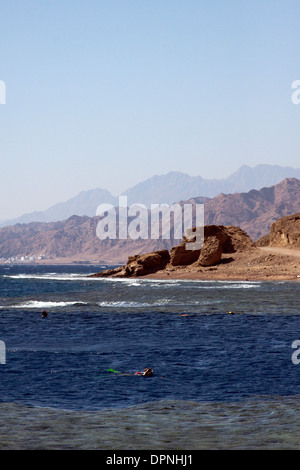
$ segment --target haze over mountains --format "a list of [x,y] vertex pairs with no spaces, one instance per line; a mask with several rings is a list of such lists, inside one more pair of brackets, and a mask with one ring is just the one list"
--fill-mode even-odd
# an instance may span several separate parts
[[[174,244],[178,244],[178,240],[168,239],[169,240],[157,239],[134,240],[130,238],[122,240],[116,239],[110,239],[100,240],[96,234],[96,229],[99,218],[74,215],[66,220],[47,223],[35,222],[4,227],[0,229],[0,258],[6,259],[14,257],[46,255],[48,260],[58,258],[64,259],[68,258],[72,260],[122,264],[127,261],[128,256],[164,249],[170,249]],[[271,224],[276,220],[284,216],[300,212],[300,179],[288,178],[276,185],[246,192],[230,194],[220,194],[214,198],[207,200],[204,205],[205,225],[235,225],[246,231],[254,241],[260,237],[269,233]],[[202,197],[186,200],[189,202],[202,203]]]
[[[223,179],[205,179],[200,176],[192,176],[179,172],[171,172],[164,175],[156,175],[123,192],[122,195],[127,196],[128,205],[135,203],[141,203],[150,208],[150,204],[168,204],[197,197],[214,198],[222,193],[227,194],[246,192],[254,189],[258,190],[264,187],[269,187],[278,183],[286,178],[295,178],[300,179],[300,169],[275,165],[262,164],[252,168],[246,165],[241,166],[238,170],[228,177]],[[118,207],[119,199],[106,190],[98,188],[81,192],[76,196],[65,202],[58,203],[43,211],[36,211],[8,221],[2,222],[0,226],[13,225],[18,223],[41,222],[51,222],[62,221],[74,215],[94,217],[99,204],[108,203]]]

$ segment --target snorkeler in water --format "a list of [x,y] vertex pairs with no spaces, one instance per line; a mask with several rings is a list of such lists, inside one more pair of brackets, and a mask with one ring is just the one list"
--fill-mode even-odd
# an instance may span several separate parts
[[154,371],[153,369],[146,367],[143,372],[137,372],[134,374],[127,373],[123,373],[119,371],[117,371],[113,369],[109,369],[106,371],[111,372],[120,375],[138,375],[146,377],[151,377],[153,375]]
[[145,368],[143,372],[136,372],[135,376],[136,375],[139,375],[147,377],[151,377],[153,375],[154,371],[153,369],[149,368]]

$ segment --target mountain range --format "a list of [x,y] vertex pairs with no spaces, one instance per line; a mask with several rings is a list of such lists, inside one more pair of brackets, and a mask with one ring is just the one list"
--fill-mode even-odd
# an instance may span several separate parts
[[[255,189],[259,189],[277,184],[285,178],[295,178],[300,179],[300,169],[275,165],[260,164],[252,168],[246,165],[241,166],[238,170],[228,177],[223,179],[205,179],[200,176],[192,176],[179,172],[170,172],[164,175],[156,175],[124,191],[120,196],[127,196],[128,205],[135,203],[141,203],[150,208],[151,204],[171,204],[175,202],[201,196],[212,199],[222,193],[227,194],[245,192]],[[118,207],[119,201],[119,196],[115,197],[108,190],[99,188],[82,192],[65,202],[58,203],[43,211],[36,211],[8,221],[2,222],[0,226],[13,225],[17,223],[44,222],[53,222],[65,220],[74,215],[92,217],[96,215],[97,208],[100,204],[107,203]]]
[[[278,184],[270,187],[265,187],[259,190],[254,189],[246,193],[220,194],[214,198],[209,200],[204,204],[205,212],[205,225],[233,225],[241,228],[255,241],[261,237],[269,233],[270,227],[272,223],[282,217],[299,212],[300,208],[300,180],[295,178],[287,178]],[[185,202],[201,204],[202,198],[192,198]]]
[[[48,260],[58,258],[71,260],[121,264],[127,261],[128,256],[170,248],[180,241],[172,239],[165,240],[161,239],[155,240],[150,239],[143,240],[123,239],[125,240],[111,239],[100,240],[96,234],[96,228],[100,218],[74,215],[63,221],[45,223],[39,222],[33,222],[26,224],[17,224],[0,228],[0,258],[7,259],[13,257],[46,255]],[[247,192],[228,194],[220,194],[214,198],[208,199],[204,202],[205,225],[232,225],[237,226],[244,230],[254,241],[269,233],[271,224],[277,219],[300,211],[300,179],[292,178],[286,178],[278,184],[257,190],[253,189]],[[198,197],[179,202],[182,203],[203,203],[203,198]]]

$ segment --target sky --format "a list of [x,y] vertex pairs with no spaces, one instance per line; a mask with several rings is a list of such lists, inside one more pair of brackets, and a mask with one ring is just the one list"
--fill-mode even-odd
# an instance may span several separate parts
[[262,163],[300,168],[300,106],[292,102],[292,83],[300,78],[300,0],[139,0],[0,0],[0,85],[5,83],[5,103],[0,103],[0,155],[1,161],[0,220],[10,219],[35,210],[44,210],[54,204],[75,196],[81,191],[96,188],[108,189],[114,196],[155,175],[176,171],[206,178],[226,178],[244,164],[252,167]]

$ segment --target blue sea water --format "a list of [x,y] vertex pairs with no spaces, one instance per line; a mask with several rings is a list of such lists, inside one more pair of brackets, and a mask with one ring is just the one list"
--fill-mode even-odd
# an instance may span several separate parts
[[[7,266],[0,266],[0,338],[6,345],[6,364],[0,364],[0,403],[78,412],[97,412],[151,406],[159,403],[161,407],[193,402],[193,406],[226,406],[233,403],[243,405],[248,402],[276,399],[298,401],[295,397],[300,395],[300,366],[292,362],[292,343],[300,338],[299,294],[300,286],[299,282],[205,281],[88,278],[89,274],[100,271],[102,266],[46,266],[30,265]],[[155,372],[152,378],[143,378],[134,374],[150,366]],[[47,310],[48,318],[41,318],[42,310]],[[111,368],[124,374],[107,372]]]
[[[300,393],[299,368],[291,361],[293,341],[300,338],[299,283],[277,282],[158,281],[137,279],[117,280],[86,277],[92,272],[99,271],[100,267],[15,266],[1,268],[0,293],[0,338],[6,345],[6,364],[0,367],[0,401],[13,401],[26,404],[71,409],[99,410],[108,407],[119,407],[163,399],[206,401],[240,400],[257,395],[288,395]],[[128,375],[120,376],[106,372],[109,368],[126,373],[135,373],[147,366],[155,369],[155,375],[150,380]],[[41,318],[41,311],[48,310],[48,318]]]

